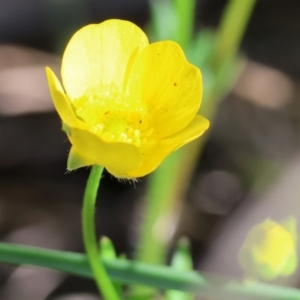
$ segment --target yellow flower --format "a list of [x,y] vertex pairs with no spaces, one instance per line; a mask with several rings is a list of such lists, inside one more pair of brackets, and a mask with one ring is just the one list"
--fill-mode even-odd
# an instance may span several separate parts
[[260,279],[271,280],[279,276],[288,276],[295,272],[297,266],[296,237],[296,218],[290,217],[278,223],[272,220],[268,219],[254,227],[249,233],[243,245],[240,250],[238,257],[241,266],[249,277],[253,279]]
[[102,23],[85,26],[74,34],[67,46],[62,59],[61,75],[64,89],[50,68],[46,68],[49,87],[54,104],[63,122],[63,127],[72,145],[68,161],[68,169],[72,170],[81,167],[96,164],[104,166],[113,175],[120,178],[133,178],[143,176],[153,171],[170,153],[201,135],[209,126],[209,121],[197,114],[201,103],[202,89],[201,75],[199,69],[188,63],[181,48],[174,42],[166,41],[150,44],[144,32],[131,22],[119,20],[109,20]]

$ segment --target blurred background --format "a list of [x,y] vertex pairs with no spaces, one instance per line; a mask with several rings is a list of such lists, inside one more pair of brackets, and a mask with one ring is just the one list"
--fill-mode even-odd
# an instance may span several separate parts
[[[171,246],[179,236],[186,235],[191,239],[195,269],[236,277],[243,276],[235,258],[245,236],[252,226],[269,217],[279,220],[291,215],[300,217],[300,149],[299,145],[300,125],[300,23],[299,19],[300,5],[299,0],[258,0],[243,39],[240,51],[245,60],[244,68],[230,91],[221,101],[206,137],[206,142],[185,195],[180,216],[175,228],[173,222]],[[48,65],[59,74],[61,55],[71,35],[84,24],[97,23],[109,18],[129,19],[143,28],[147,28],[150,18],[149,2],[145,0],[63,0],[13,0],[9,1],[1,0],[0,5],[0,236],[2,241],[62,250],[83,252],[83,248],[80,225],[82,197],[88,173],[88,169],[80,169],[70,173],[66,172],[66,161],[70,146],[66,136],[61,130],[61,123],[50,98],[44,70]],[[135,186],[127,182],[120,182],[106,172],[102,181],[97,210],[97,223],[99,235],[109,236],[113,241],[118,253],[125,253],[129,258],[133,257],[141,218],[147,178],[142,178]],[[0,264],[0,299],[7,300],[89,300],[98,299],[95,285],[92,281],[57,273],[53,271],[4,265]],[[195,31],[218,28],[221,16],[227,0],[197,0]],[[300,286],[300,272],[281,282],[292,286]]]

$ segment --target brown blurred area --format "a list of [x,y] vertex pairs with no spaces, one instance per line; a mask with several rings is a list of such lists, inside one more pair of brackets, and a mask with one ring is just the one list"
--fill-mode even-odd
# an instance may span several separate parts
[[[176,236],[186,234],[191,238],[195,264],[200,270],[238,277],[242,275],[236,260],[236,255],[246,233],[253,225],[269,217],[279,220],[289,215],[300,216],[300,161],[299,144],[300,122],[300,23],[299,19],[300,5],[299,0],[259,0],[242,44],[242,51],[248,60],[243,72],[230,93],[222,102],[212,125],[207,143],[190,185]],[[109,1],[93,0],[56,1],[52,0],[15,0],[0,2],[0,236],[2,241],[62,250],[83,251],[80,222],[82,195],[88,173],[86,168],[69,173],[65,172],[69,145],[51,101],[44,72],[45,66],[51,66],[59,75],[60,57],[71,34],[84,24],[101,21],[108,18],[129,19],[144,27],[149,19],[149,8],[146,0]],[[97,211],[97,223],[99,235],[107,235],[112,239],[118,252],[132,256],[138,228],[138,224],[145,188],[146,178],[134,186],[117,180],[106,172],[101,186]],[[95,286],[92,281],[81,279],[47,270],[11,266],[0,264],[0,299],[7,300],[90,300],[97,299]],[[217,26],[226,0],[199,0],[197,7],[197,28]],[[299,273],[284,282],[290,285],[299,286]]]

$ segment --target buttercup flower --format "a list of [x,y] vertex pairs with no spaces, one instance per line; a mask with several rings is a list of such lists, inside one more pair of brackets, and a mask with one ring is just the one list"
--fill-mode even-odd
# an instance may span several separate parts
[[197,113],[201,104],[202,88],[201,73],[196,67],[188,63],[179,45],[170,41],[166,41],[150,44],[143,31],[131,22],[119,20],[109,20],[102,23],[85,26],[75,33],[69,42],[63,55],[61,73],[63,88],[51,68],[46,68],[49,87],[54,104],[63,122],[63,129],[67,134],[72,145],[68,160],[68,169],[72,170],[81,167],[96,164],[104,166],[113,175],[120,178],[133,178],[143,176],[153,171],[170,153],[201,135],[209,126],[209,122]]
[[292,216],[280,222],[276,222],[272,220],[268,219],[254,227],[249,233],[243,245],[240,250],[238,258],[241,266],[249,277],[253,279],[260,279],[271,280],[279,276],[287,276],[292,274],[296,270],[298,261],[296,247],[296,220]]

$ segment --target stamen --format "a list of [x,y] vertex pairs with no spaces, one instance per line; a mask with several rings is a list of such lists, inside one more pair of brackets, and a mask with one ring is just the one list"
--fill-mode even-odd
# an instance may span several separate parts
[[148,137],[153,133],[153,129],[148,129],[145,117],[147,113],[146,109],[135,103],[136,100],[128,98],[129,97],[124,94],[119,93],[115,86],[112,83],[111,85],[97,89],[97,91],[91,91],[81,98],[73,100],[73,104],[76,110],[77,115],[89,126],[91,131],[107,142],[119,142],[132,144],[138,147],[145,141],[144,137]]

